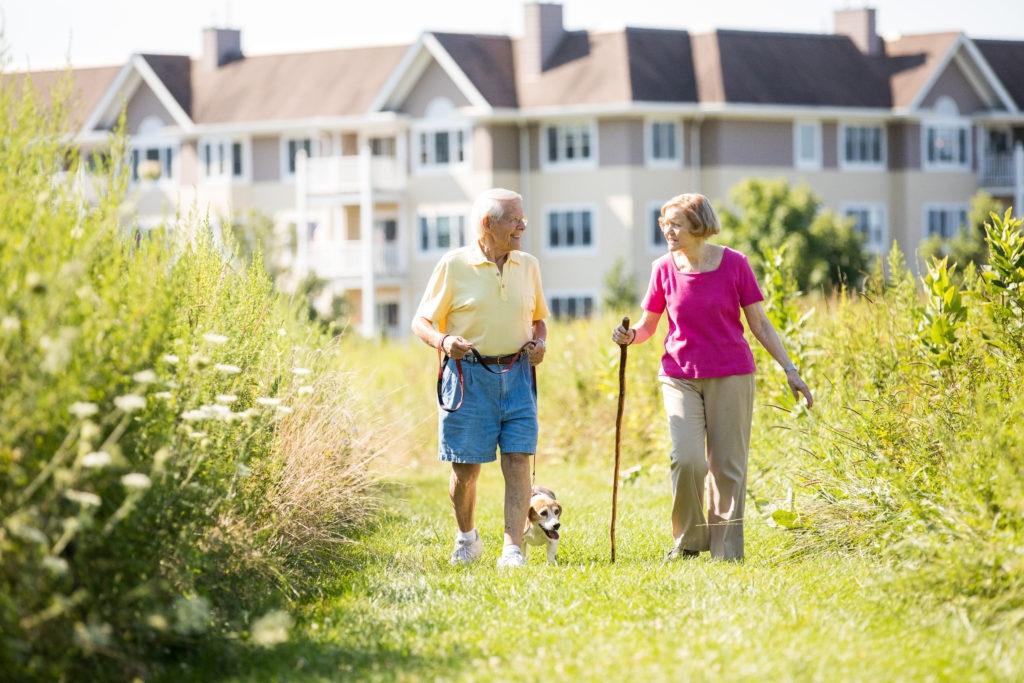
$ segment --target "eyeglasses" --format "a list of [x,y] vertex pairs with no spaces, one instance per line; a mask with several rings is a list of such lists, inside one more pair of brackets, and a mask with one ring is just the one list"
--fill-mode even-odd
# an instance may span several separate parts
[[686,230],[686,227],[678,223],[670,221],[663,217],[659,217],[658,222],[659,226],[664,230],[669,230],[667,229],[673,228],[678,231],[682,231]]
[[528,224],[527,218],[523,216],[519,216],[515,217],[505,217],[503,220],[508,222],[514,225],[520,225],[525,228]]

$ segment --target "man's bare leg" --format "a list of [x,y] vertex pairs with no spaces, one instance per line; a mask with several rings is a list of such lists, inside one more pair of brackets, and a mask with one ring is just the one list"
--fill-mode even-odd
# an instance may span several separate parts
[[504,540],[505,546],[512,545],[522,547],[523,537],[531,494],[530,477],[530,455],[521,453],[512,453],[501,455],[501,465],[505,483],[505,494],[504,515],[505,521]]
[[459,531],[466,533],[475,529],[476,484],[481,468],[480,464],[472,464],[452,463],[452,471],[449,490]]

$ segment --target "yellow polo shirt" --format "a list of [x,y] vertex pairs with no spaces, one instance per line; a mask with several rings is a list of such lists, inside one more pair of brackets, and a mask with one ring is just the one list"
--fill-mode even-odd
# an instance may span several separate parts
[[416,314],[433,322],[442,333],[462,336],[473,344],[481,354],[489,356],[505,355],[515,352],[532,339],[532,322],[547,318],[549,314],[542,288],[539,261],[533,256],[521,251],[511,251],[501,271],[485,257],[478,243],[448,252],[443,256],[433,271]]

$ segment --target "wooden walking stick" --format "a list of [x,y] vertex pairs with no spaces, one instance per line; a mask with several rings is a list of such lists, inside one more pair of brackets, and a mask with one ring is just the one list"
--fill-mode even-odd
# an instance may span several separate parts
[[[617,508],[617,498],[619,478],[620,462],[621,426],[624,407],[625,389],[625,373],[627,357],[627,345],[623,344],[620,348],[619,381],[619,388],[616,421],[613,488],[612,503],[612,512],[610,530],[611,554],[611,563],[615,563],[615,531]],[[630,324],[629,316],[622,319],[622,327],[628,331]]]

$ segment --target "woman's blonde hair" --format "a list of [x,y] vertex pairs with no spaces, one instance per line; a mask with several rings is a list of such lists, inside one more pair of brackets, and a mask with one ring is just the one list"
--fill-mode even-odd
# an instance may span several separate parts
[[676,208],[683,212],[691,225],[691,234],[703,238],[720,233],[720,223],[717,215],[709,199],[700,193],[684,193],[670,199],[661,206],[661,215],[663,219],[669,209]]

